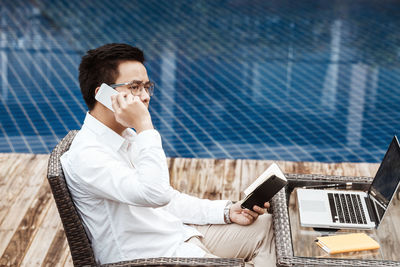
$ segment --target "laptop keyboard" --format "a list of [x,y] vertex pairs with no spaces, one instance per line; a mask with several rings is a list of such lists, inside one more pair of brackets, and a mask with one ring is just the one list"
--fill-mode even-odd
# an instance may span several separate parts
[[366,220],[364,210],[361,203],[361,197],[357,194],[332,193],[328,193],[329,204],[330,204],[332,218],[333,222],[347,223],[356,224],[367,224]]

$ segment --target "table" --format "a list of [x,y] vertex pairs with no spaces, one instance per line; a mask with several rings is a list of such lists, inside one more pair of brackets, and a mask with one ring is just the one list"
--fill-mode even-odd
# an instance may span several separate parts
[[336,233],[345,232],[365,232],[380,243],[381,247],[379,250],[371,251],[342,253],[334,255],[327,254],[314,243],[317,236],[328,234],[334,234],[337,232],[316,230],[312,228],[300,226],[297,205],[296,188],[308,185],[317,185],[321,184],[352,182],[354,190],[367,190],[373,178],[367,177],[334,176],[322,175],[291,174],[286,174],[289,184],[277,194],[271,201],[271,205],[274,221],[275,238],[278,266],[308,266],[312,265],[321,266],[325,265],[348,266],[400,266],[400,230],[398,226],[400,223],[400,202],[398,193],[390,205],[383,221],[378,229],[370,230],[341,230]]

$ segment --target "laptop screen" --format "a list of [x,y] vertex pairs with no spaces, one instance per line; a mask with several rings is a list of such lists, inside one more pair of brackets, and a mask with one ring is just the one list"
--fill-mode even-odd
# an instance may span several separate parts
[[392,197],[396,191],[397,188],[400,181],[400,148],[399,143],[395,135],[387,151],[377,172],[373,182],[370,188],[370,193],[387,209],[388,206]]

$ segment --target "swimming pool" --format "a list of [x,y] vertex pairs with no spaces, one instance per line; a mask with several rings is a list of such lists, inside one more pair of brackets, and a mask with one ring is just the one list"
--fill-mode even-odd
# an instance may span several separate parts
[[193,1],[81,1],[19,0],[2,2],[0,26],[1,91],[0,114],[0,152],[49,153],[58,141],[71,129],[79,129],[87,109],[80,95],[77,67],[86,50],[111,42],[126,42],[144,49],[150,79],[156,82],[156,92],[152,99],[150,109],[155,127],[160,131],[167,157],[234,158],[332,162],[379,162],[399,126],[400,112],[400,3],[396,1],[245,1],[241,0]]

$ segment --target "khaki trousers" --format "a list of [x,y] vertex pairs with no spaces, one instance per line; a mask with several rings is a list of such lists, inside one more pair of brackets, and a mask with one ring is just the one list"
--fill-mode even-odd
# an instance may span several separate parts
[[204,237],[195,236],[186,241],[195,244],[207,252],[206,257],[243,258],[248,266],[263,267],[276,266],[275,245],[271,214],[265,214],[258,217],[258,219],[252,224],[248,226],[241,226],[237,224],[221,225],[193,225]]

